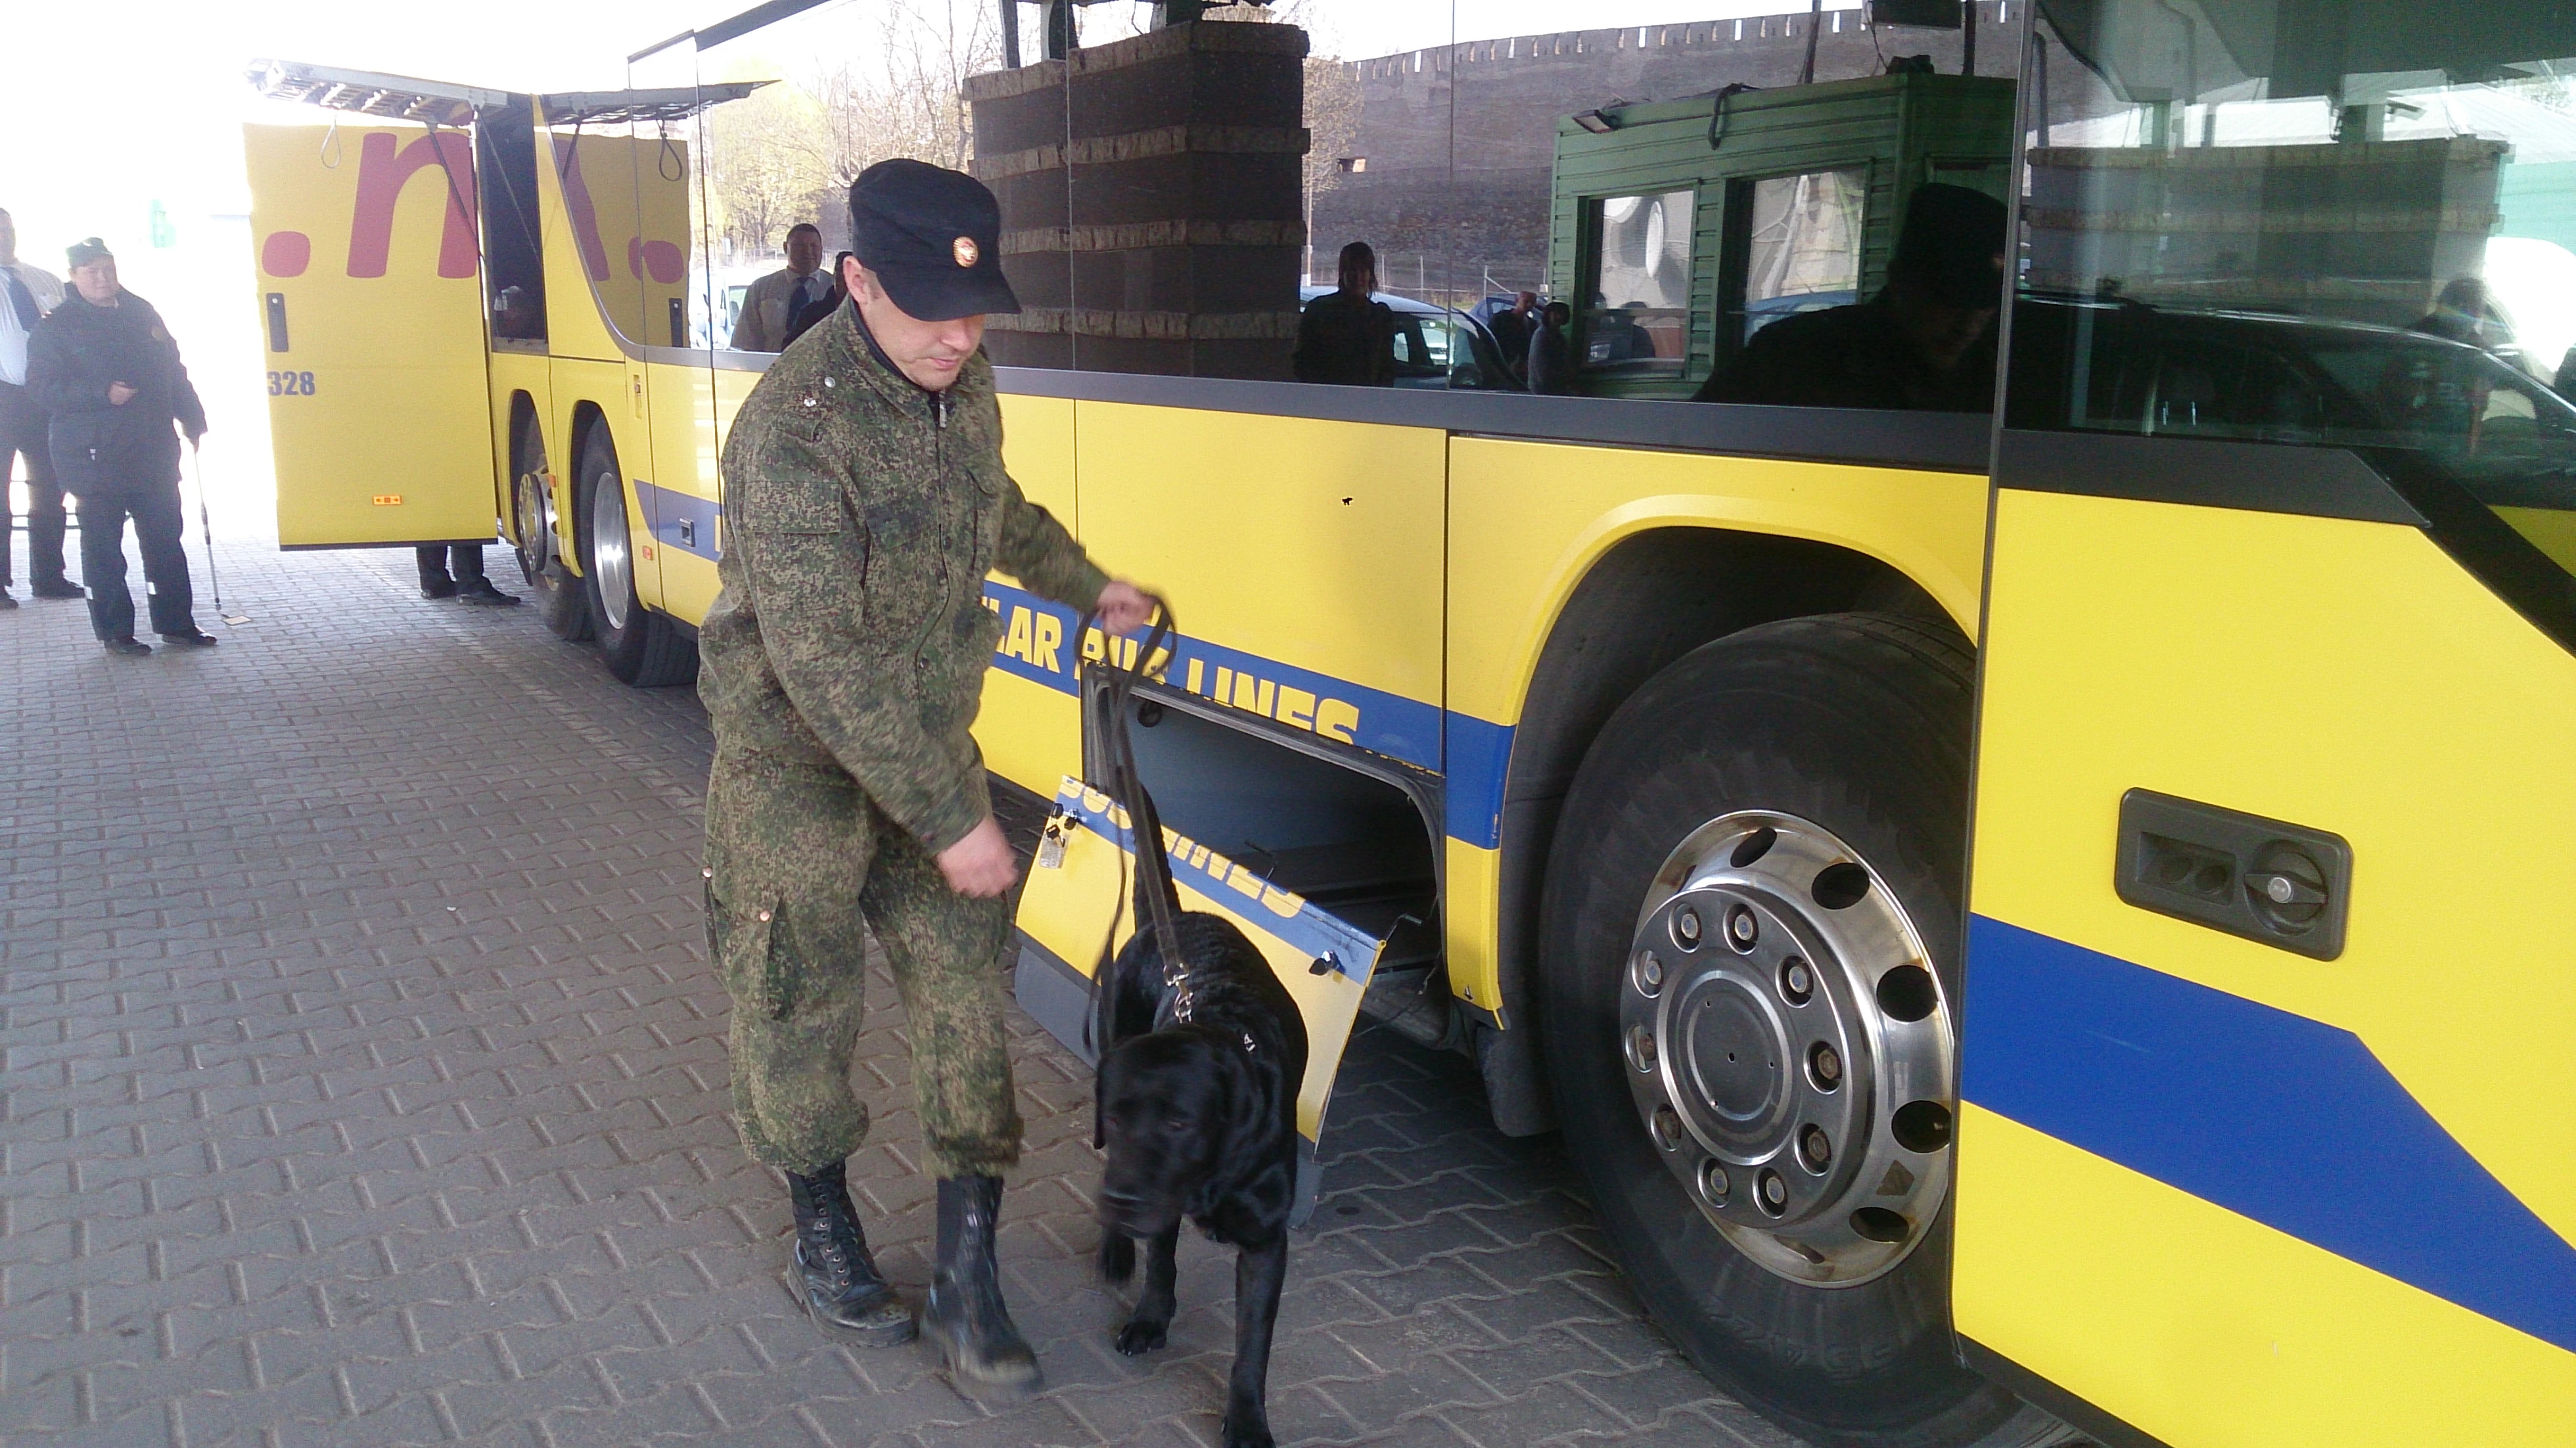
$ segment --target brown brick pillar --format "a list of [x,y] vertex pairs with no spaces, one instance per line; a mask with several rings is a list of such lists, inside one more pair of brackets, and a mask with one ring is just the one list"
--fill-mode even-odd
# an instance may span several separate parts
[[1302,245],[1303,59],[1309,42],[1298,27],[1262,23],[1197,21],[968,82],[978,174],[1001,198],[1004,268],[1027,311],[993,319],[986,346],[997,363],[1180,375],[1285,379],[1296,326]]

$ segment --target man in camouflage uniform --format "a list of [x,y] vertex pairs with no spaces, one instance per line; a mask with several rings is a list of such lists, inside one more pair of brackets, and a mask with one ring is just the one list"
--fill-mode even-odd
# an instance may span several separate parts
[[1045,509],[1029,504],[1003,468],[994,378],[979,349],[985,314],[1020,309],[997,265],[998,206],[980,182],[918,161],[886,161],[865,171],[849,190],[857,257],[843,264],[850,303],[786,351],[745,400],[724,449],[725,527],[720,594],[701,629],[702,687],[717,737],[708,797],[707,897],[713,953],[731,996],[730,1061],[738,1126],[751,1155],[788,1175],[797,1229],[793,1253],[803,1300],[818,1323],[872,1343],[910,1340],[915,1323],[874,1265],[845,1184],[845,1159],[864,1142],[869,1113],[850,1085],[852,1050],[861,1025],[866,924],[884,949],[909,1019],[918,1112],[938,1186],[937,1266],[922,1321],[962,1387],[1031,1387],[1039,1370],[1002,1304],[993,1255],[1002,1170],[1017,1161],[1021,1137],[1003,1031],[1002,957],[1016,863],[991,813],[979,751],[968,732],[1000,627],[980,588],[993,567],[1123,633],[1144,622],[1151,605],[1131,584],[1110,581]]

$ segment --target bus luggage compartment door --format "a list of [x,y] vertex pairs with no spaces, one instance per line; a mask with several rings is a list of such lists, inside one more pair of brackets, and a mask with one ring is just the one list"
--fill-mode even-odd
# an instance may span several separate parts
[[496,505],[477,245],[476,178],[469,131],[410,127],[289,127],[245,126],[260,318],[263,322],[281,547],[297,548],[491,540],[495,535]]
[[[1299,896],[1266,883],[1255,870],[1165,826],[1165,843],[1184,910],[1215,912],[1243,930],[1296,1001],[1308,1036],[1308,1062],[1297,1103],[1300,1163],[1292,1225],[1301,1224],[1313,1209],[1319,1178],[1314,1157],[1333,1083],[1383,942]],[[1015,985],[1020,1005],[1064,1045],[1096,1066],[1097,1049],[1087,1032],[1092,973],[1101,961],[1123,949],[1137,928],[1132,901],[1135,841],[1126,809],[1070,775],[1063,780],[1018,908],[1019,956]]]

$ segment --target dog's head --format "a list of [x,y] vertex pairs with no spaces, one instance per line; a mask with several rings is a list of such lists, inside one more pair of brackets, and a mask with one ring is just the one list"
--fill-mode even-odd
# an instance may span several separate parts
[[1096,1082],[1099,1135],[1107,1157],[1099,1200],[1103,1224],[1138,1238],[1151,1237],[1176,1225],[1211,1184],[1228,1177],[1247,1155],[1268,1145],[1261,1112],[1262,1085],[1240,1044],[1210,1030],[1183,1027],[1157,1031],[1126,1040],[1102,1059]]

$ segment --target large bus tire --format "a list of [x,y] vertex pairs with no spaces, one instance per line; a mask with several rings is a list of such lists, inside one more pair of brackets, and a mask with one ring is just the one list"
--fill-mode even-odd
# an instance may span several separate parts
[[626,495],[613,444],[604,425],[590,429],[583,451],[577,503],[589,608],[604,661],[613,676],[635,687],[659,687],[694,682],[698,661],[695,642],[666,616],[644,606],[636,593]]
[[2049,1441],[2055,1423],[1957,1364],[1949,1324],[1948,1128],[1955,1101],[1955,1025],[1973,678],[1969,645],[1946,626],[1881,614],[1838,614],[1765,624],[1707,643],[1656,674],[1613,715],[1584,757],[1552,848],[1542,912],[1539,1030],[1565,1142],[1590,1184],[1609,1240],[1655,1319],[1714,1381],[1792,1432],[1834,1448],[1949,1448]]
[[515,553],[523,578],[535,596],[539,615],[552,633],[569,643],[590,640],[593,629],[585,583],[568,569],[559,554],[556,509],[548,481],[544,438],[533,418],[523,426],[517,442],[511,502],[513,524],[517,539]]

